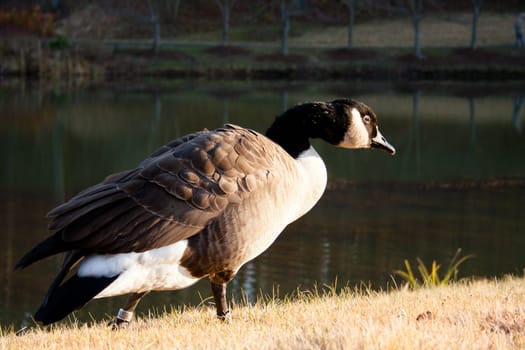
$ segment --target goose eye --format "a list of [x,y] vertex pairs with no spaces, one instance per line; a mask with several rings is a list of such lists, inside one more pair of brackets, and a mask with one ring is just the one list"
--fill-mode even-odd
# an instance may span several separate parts
[[371,119],[369,115],[365,115],[363,118],[364,123],[369,124],[371,120]]

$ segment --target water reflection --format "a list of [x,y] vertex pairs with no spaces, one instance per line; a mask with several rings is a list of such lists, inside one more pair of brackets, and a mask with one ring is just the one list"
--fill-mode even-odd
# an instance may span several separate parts
[[518,133],[521,134],[522,130],[521,117],[521,112],[523,104],[524,99],[522,95],[517,95],[519,96],[514,96],[513,101],[514,99],[514,106],[513,110],[512,119],[514,125]]
[[[47,235],[45,213],[53,206],[109,174],[134,166],[157,147],[178,136],[204,128],[214,128],[226,122],[245,125],[264,133],[274,116],[297,102],[309,100],[329,100],[346,95],[362,100],[374,107],[380,119],[382,130],[399,151],[394,158],[380,152],[339,150],[322,143],[315,144],[327,163],[330,179],[326,195],[309,215],[289,227],[268,251],[242,268],[229,290],[236,298],[252,301],[261,293],[283,295],[297,289],[333,283],[336,277],[341,284],[368,281],[375,287],[383,287],[389,282],[391,271],[402,267],[403,259],[419,257],[426,261],[446,262],[459,246],[467,253],[477,254],[477,258],[465,264],[463,274],[489,276],[520,272],[524,265],[525,225],[522,218],[525,213],[525,145],[521,128],[523,91],[519,86],[497,87],[481,93],[478,87],[396,86],[381,84],[290,84],[286,85],[233,83],[223,84],[192,81],[158,84],[152,89],[147,86],[132,85],[90,89],[61,88],[46,90],[24,85],[0,87],[0,142],[4,151],[3,169],[0,179],[0,212],[3,219],[0,228],[0,241],[6,252],[1,255],[0,324],[21,323],[26,312],[35,310],[60,263],[60,258],[49,259],[24,271],[12,273],[14,262],[36,242]],[[139,311],[146,312],[151,306],[163,310],[163,305],[207,302],[210,295],[208,283],[204,281],[191,288],[178,292],[154,293],[146,298]],[[94,301],[79,317],[86,320],[90,312],[97,318],[118,309],[124,299]]]

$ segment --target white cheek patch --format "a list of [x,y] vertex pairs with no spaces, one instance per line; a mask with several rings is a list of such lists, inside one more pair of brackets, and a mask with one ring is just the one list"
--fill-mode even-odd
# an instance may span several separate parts
[[359,111],[355,108],[351,109],[350,122],[350,129],[346,133],[342,142],[338,146],[345,148],[370,148],[370,137],[367,129],[363,122],[362,117]]

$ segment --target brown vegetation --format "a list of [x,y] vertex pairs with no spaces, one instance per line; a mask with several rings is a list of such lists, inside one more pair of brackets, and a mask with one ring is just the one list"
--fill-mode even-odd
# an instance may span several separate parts
[[4,10],[0,9],[0,33],[6,35],[17,33],[24,33],[33,34],[44,37],[52,35],[54,32],[54,21],[55,19],[53,14],[48,12],[42,12],[40,6],[36,5],[29,10],[25,9],[18,10],[16,9]]
[[73,324],[58,325],[47,329],[37,328],[28,334],[17,337],[12,330],[4,330],[0,342],[0,348],[13,350],[30,348],[47,349],[67,348],[84,349],[210,349],[364,349],[454,349],[459,348],[482,349],[522,349],[525,345],[525,282],[522,277],[499,280],[456,283],[448,286],[412,291],[404,288],[388,292],[375,292],[364,288],[359,290],[345,289],[338,294],[330,287],[324,293],[302,294],[281,302],[271,298],[252,305],[234,306],[232,323],[217,322],[212,306],[180,311],[176,310],[156,316],[144,316],[125,329],[111,331],[105,321],[91,325]]

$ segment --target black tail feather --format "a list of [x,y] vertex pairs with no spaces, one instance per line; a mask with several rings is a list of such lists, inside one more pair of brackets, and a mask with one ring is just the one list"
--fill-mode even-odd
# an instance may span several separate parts
[[76,274],[61,285],[57,287],[48,294],[40,307],[36,312],[34,316],[35,320],[41,322],[46,325],[56,322],[62,319],[72,312],[82,307],[89,301],[114,281],[119,275],[111,277],[78,277]]
[[80,250],[70,251],[65,253],[64,260],[62,264],[62,268],[61,269],[49,287],[45,297],[46,301],[49,297],[62,282],[67,275],[70,271],[72,267],[80,261],[86,255]]
[[45,258],[72,249],[66,242],[64,242],[59,231],[43,241],[38,244],[34,247],[19,260],[15,265],[14,270],[24,268],[28,266],[37,261]]

